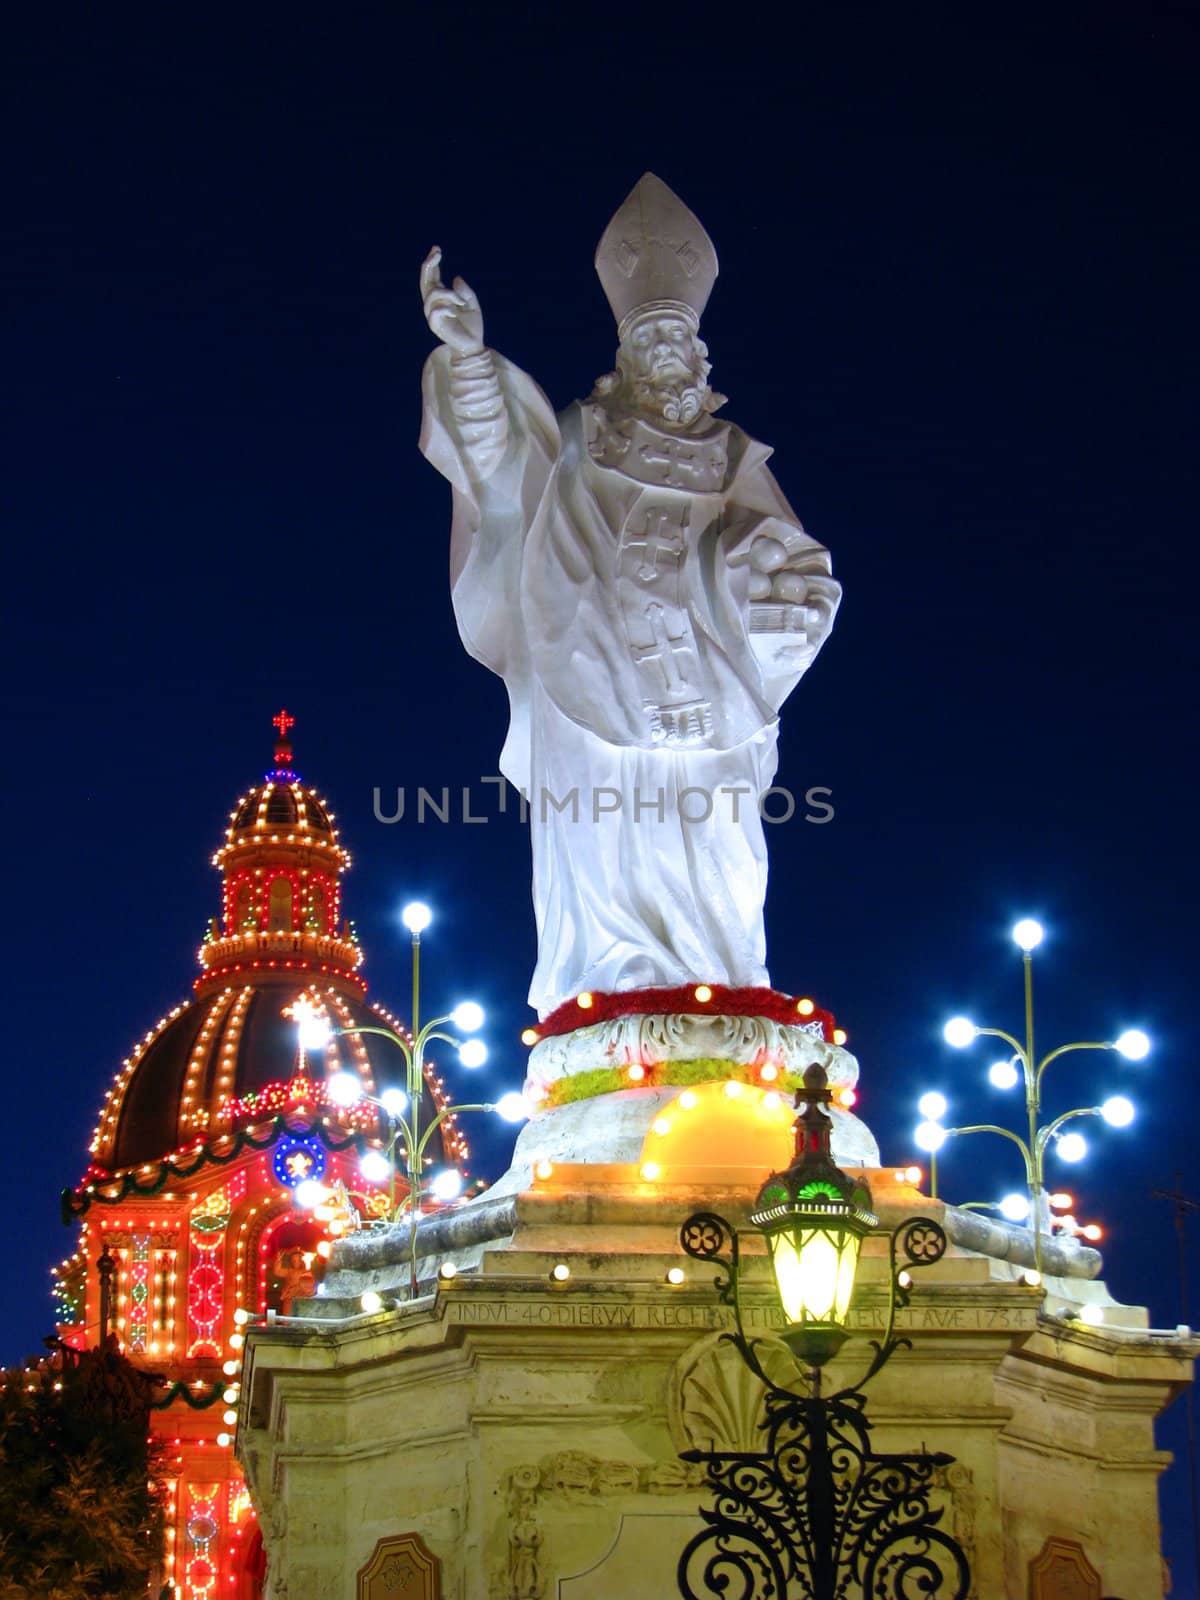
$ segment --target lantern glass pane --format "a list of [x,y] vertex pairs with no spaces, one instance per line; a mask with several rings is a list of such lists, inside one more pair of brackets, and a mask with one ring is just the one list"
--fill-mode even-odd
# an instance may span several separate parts
[[847,1318],[855,1281],[861,1241],[857,1235],[847,1232],[843,1237],[837,1277],[835,1320],[842,1325]]
[[828,1320],[834,1307],[838,1283],[839,1253],[833,1241],[822,1231],[817,1229],[796,1230],[795,1234],[783,1233],[776,1236],[773,1261],[777,1284],[785,1316],[790,1323]]

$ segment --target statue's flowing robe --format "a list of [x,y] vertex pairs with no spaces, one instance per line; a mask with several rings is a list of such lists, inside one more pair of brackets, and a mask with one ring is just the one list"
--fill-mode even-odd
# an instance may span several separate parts
[[511,722],[499,765],[505,777],[528,797],[539,952],[529,1000],[542,1016],[583,990],[610,991],[703,981],[742,986],[767,984],[763,914],[767,867],[759,799],[776,774],[777,710],[816,652],[789,617],[796,609],[750,602],[750,543],[764,532],[787,546],[789,570],[829,576],[829,554],[805,533],[765,465],[770,452],[733,426],[707,416],[681,434],[594,402],[572,404],[557,419],[539,387],[519,369],[493,356],[508,419],[504,457],[480,476],[477,455],[463,440],[452,403],[450,353],[440,348],[425,367],[422,451],[453,486],[451,577],[456,619],[467,650],[504,679]]

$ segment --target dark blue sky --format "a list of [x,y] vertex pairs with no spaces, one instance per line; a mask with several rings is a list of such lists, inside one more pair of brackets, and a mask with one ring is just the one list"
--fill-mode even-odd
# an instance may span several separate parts
[[[1087,1057],[1047,1081],[1055,1110],[1128,1088],[1141,1114],[1129,1133],[1098,1132],[1075,1188],[1110,1231],[1109,1286],[1168,1326],[1179,1318],[1172,1218],[1148,1191],[1180,1167],[1193,1191],[1196,872],[1192,843],[1194,710],[1196,8],[1146,4],[1016,9],[648,10],[607,21],[599,7],[358,8],[351,14],[27,13],[5,37],[3,635],[8,807],[7,1167],[22,1228],[8,1246],[6,1359],[48,1330],[47,1266],[65,1252],[56,1191],[78,1175],[102,1088],[134,1039],[191,986],[195,947],[218,899],[209,859],[231,801],[267,765],[273,711],[294,712],[297,766],[331,798],[357,861],[346,894],[367,946],[372,993],[399,1009],[408,973],[395,908],[419,892],[439,913],[426,947],[429,1002],[472,991],[490,1008],[495,1082],[520,1081],[524,991],[534,954],[526,840],[516,822],[384,827],[372,818],[372,788],[460,786],[497,770],[503,689],[460,650],[446,592],[448,489],[416,453],[420,367],[431,342],[418,306],[417,266],[434,240],[481,295],[489,338],[564,405],[610,365],[615,335],[590,259],[606,219],[646,167],[664,176],[703,217],[722,261],[704,329],[729,416],[775,447],[776,474],[810,531],[829,545],[847,596],[832,640],[786,710],[780,781],[833,788],[836,822],[774,828],[769,918],[772,977],[835,1011],[863,1065],[861,1108],[891,1160],[908,1160],[916,1094],[936,1084],[968,1119],[1001,1111],[981,1076],[988,1052],[953,1057],[939,1037],[950,1009],[1019,1024],[1019,964],[1005,935],[1015,914],[1040,914],[1052,932],[1039,961],[1039,1029],[1047,1043],[1145,1025],[1157,1043],[1147,1067]],[[961,1200],[1018,1186],[1005,1152],[978,1141],[946,1159],[944,1187]],[[1175,1484],[1167,1500],[1175,1551],[1184,1515]],[[1183,1449],[1173,1412],[1162,1438]]]

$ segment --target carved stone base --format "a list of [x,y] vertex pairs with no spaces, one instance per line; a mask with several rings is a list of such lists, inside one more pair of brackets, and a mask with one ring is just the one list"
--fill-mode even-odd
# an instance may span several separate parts
[[836,1092],[856,1085],[860,1071],[856,1058],[845,1048],[825,1042],[820,1026],[781,1024],[765,1017],[671,1013],[621,1016],[542,1040],[533,1046],[528,1057],[526,1087],[536,1093],[550,1089],[559,1080],[586,1072],[625,1068],[635,1063],[651,1069],[662,1063],[713,1060],[754,1068],[771,1061],[782,1074],[801,1078],[805,1068],[815,1060],[825,1068],[829,1086]]
[[[711,1272],[680,1254],[679,1222],[702,1203],[743,1220],[758,1185],[693,1170],[685,1181],[667,1166],[654,1184],[640,1180],[637,1169],[561,1164],[533,1189],[435,1218],[458,1275],[440,1281],[435,1292],[406,1305],[407,1240],[401,1231],[337,1245],[326,1283],[303,1323],[248,1330],[238,1444],[268,1546],[271,1583],[286,1573],[290,1598],[354,1594],[356,1575],[400,1524],[419,1533],[455,1600],[665,1600],[672,1570],[711,1501],[681,1452],[715,1443],[717,1448],[751,1449],[761,1419],[760,1393],[727,1344]],[[1148,1334],[1143,1312],[1105,1307],[1105,1327],[1043,1314],[1043,1291],[1020,1282],[1015,1268],[953,1245],[920,1281],[899,1330],[910,1339],[868,1389],[868,1409],[878,1450],[907,1453],[922,1447],[957,1458],[933,1486],[947,1528],[969,1550],[977,1600],[1027,1595],[1031,1568],[1048,1539],[1073,1540],[1103,1576],[1103,1594],[1161,1600],[1155,1476],[1167,1462],[1154,1446],[1153,1419],[1189,1377],[1198,1342]],[[827,1369],[831,1388],[860,1376],[884,1322],[885,1240],[868,1238],[860,1267],[850,1339]],[[766,1258],[752,1249],[743,1257],[743,1304],[748,1332],[770,1342],[763,1362],[785,1380],[790,1355],[774,1340],[783,1323]],[[887,1225],[940,1204],[923,1199],[887,1169],[870,1174],[873,1207]],[[1076,1295],[1095,1299],[1103,1285],[1079,1279],[1051,1280],[1049,1311]],[[361,1292],[384,1296],[384,1310],[361,1313]]]

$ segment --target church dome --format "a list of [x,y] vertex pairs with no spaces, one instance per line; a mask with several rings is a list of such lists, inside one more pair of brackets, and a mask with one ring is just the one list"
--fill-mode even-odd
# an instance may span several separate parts
[[[350,863],[327,805],[295,772],[287,732],[295,720],[280,712],[274,766],[232,809],[224,843],[213,858],[223,877],[222,907],[200,949],[194,998],[170,1011],[135,1047],[107,1091],[91,1146],[93,1169],[109,1173],[162,1160],[173,1153],[218,1141],[246,1122],[295,1110],[360,1129],[376,1119],[369,1109],[339,1107],[326,1096],[325,1083],[335,1072],[353,1072],[369,1096],[405,1080],[403,1056],[387,1039],[355,1030],[401,1026],[384,1008],[367,1002],[360,947],[350,924],[341,920],[341,876]],[[300,1001],[325,1016],[336,1035],[318,1052],[300,1050],[295,1010]],[[466,1152],[453,1120],[444,1124],[445,1155],[452,1160]],[[426,1067],[430,1117],[445,1103],[438,1078]]]

